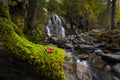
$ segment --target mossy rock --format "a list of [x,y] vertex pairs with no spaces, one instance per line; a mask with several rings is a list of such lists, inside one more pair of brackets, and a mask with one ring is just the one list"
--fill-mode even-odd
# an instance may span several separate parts
[[100,41],[103,42],[103,41],[107,43],[115,43],[120,45],[120,41],[119,43],[120,39],[120,30],[116,30],[118,29],[114,30],[109,30],[97,33],[94,35],[94,38],[96,38]]
[[[65,78],[63,69],[64,57],[64,50],[54,47],[50,46],[46,46],[38,44],[35,44],[29,41],[25,38],[20,36],[14,31],[13,27],[17,26],[10,21],[6,19],[2,19],[4,18],[0,19],[0,42],[4,42],[4,46],[6,50],[9,50],[11,54],[13,54],[17,56],[22,60],[25,60],[26,61],[33,66],[36,73],[39,73],[39,75],[41,78],[41,79],[41,80],[45,80],[46,79],[42,79],[43,78],[45,78],[51,80],[64,80]],[[45,50],[48,48],[50,48],[54,50],[54,52],[50,53]]]

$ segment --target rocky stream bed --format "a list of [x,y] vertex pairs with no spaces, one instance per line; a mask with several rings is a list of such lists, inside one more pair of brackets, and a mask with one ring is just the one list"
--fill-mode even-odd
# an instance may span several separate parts
[[97,40],[89,36],[89,33],[82,33],[78,35],[69,35],[68,37],[64,38],[58,39],[55,37],[50,37],[45,40],[49,41],[47,45],[57,46],[58,47],[63,48],[66,52],[65,56],[64,69],[66,76],[66,80],[120,80],[120,49],[116,49],[116,51],[114,52],[109,51],[111,50],[105,49],[106,45],[106,43],[104,42],[97,42]]

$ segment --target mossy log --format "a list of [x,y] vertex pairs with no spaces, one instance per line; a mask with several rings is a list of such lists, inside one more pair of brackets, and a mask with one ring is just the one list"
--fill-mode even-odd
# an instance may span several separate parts
[[[21,60],[23,64],[29,64],[28,67],[28,69],[31,65],[32,67],[33,68],[29,68],[34,71],[33,76],[35,72],[39,77],[38,79],[37,78],[36,76],[36,79],[30,79],[28,80],[63,80],[65,79],[64,74],[63,68],[64,56],[64,50],[54,47],[50,46],[46,46],[38,44],[35,44],[29,41],[25,38],[20,36],[14,31],[14,27],[18,26],[16,25],[6,18],[1,18],[0,21],[0,42],[4,44],[3,45],[1,49],[0,47],[0,55],[2,54],[6,55],[5,54],[8,53],[7,55],[14,55],[15,58],[20,58],[18,59]],[[54,50],[54,52],[50,53],[45,50],[48,48],[50,48]],[[11,76],[9,80],[14,80],[14,76],[12,79]],[[15,75],[19,75],[21,74],[17,74]],[[6,78],[3,76],[2,76],[2,77]],[[19,63],[20,61],[18,61],[18,62]],[[17,64],[12,64],[15,65]],[[24,73],[24,68],[23,71]],[[22,78],[20,79],[22,80]],[[6,80],[8,80],[7,78]],[[8,77],[9,79],[9,76]]]

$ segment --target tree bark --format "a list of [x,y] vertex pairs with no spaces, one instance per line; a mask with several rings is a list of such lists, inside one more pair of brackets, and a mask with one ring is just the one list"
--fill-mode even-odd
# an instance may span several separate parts
[[116,16],[116,0],[112,0],[112,10],[111,23],[111,28],[114,29],[117,27]]
[[106,20],[106,30],[110,29],[109,30],[111,29],[110,24],[110,16],[111,10],[110,3],[111,5],[111,0],[107,0],[107,7]]
[[29,8],[27,10],[27,16],[25,21],[26,27],[25,32],[25,34],[27,30],[28,32],[28,30],[32,32],[34,29],[35,31],[36,26],[37,12],[38,7],[37,4],[37,0],[29,0],[28,5],[29,3]]

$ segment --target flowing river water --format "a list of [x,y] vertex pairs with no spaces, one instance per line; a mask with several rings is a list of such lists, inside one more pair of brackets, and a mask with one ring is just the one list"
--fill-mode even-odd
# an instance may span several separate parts
[[[95,67],[91,67],[87,60],[81,60],[76,56],[74,52],[68,52],[66,51],[67,54],[71,55],[73,59],[74,59],[73,64],[76,64],[72,67],[74,67],[74,73],[76,74],[77,73],[77,75],[76,77],[72,77],[69,73],[65,72],[66,76],[67,74],[68,79],[66,80],[120,80],[114,76],[115,74],[110,73],[112,72],[106,72],[106,71],[102,69],[102,70],[94,68]],[[48,20],[47,23],[45,27],[46,32],[45,32],[47,36],[51,37],[54,36],[59,39],[61,38],[65,38],[66,34],[65,36],[65,30],[63,26],[62,21],[56,14],[50,14],[49,12],[48,16]],[[80,63],[79,64],[84,66],[84,67],[88,69],[92,76],[92,78],[91,79],[87,78],[89,79],[79,79],[77,78],[81,76],[78,76],[79,74],[79,72],[78,74],[76,70],[78,69],[77,68],[76,63]],[[87,75],[83,73],[83,75],[82,76]]]
[[[72,55],[75,61],[76,61],[76,63],[79,63],[85,67],[90,71],[91,74],[92,74],[92,80],[119,80],[117,77],[115,77],[115,74],[112,73],[111,72],[106,72],[105,70],[102,70],[92,67],[90,65],[87,60],[81,60],[77,56],[74,55],[74,53],[71,52],[67,52],[68,54]],[[71,79],[69,78],[70,80],[80,80],[80,79],[77,79],[77,78],[71,78]],[[77,66],[74,66],[75,70]],[[81,79],[81,80],[87,80],[87,79]],[[87,75],[83,73],[83,75]],[[66,73],[69,74],[69,73]],[[75,72],[76,73],[76,72]],[[89,80],[89,79],[88,79]]]

